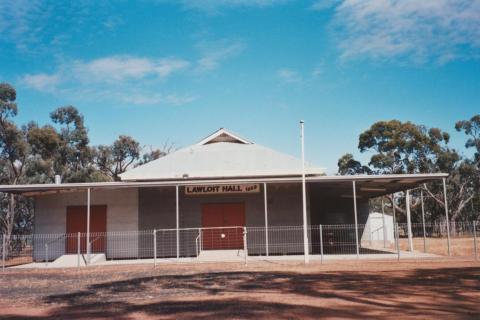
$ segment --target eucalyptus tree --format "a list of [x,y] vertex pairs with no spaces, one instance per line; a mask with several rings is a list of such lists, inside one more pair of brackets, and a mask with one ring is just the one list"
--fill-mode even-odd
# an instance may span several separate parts
[[[471,187],[472,183],[471,174],[471,165],[468,159],[463,159],[456,150],[449,147],[450,134],[437,128],[429,128],[409,122],[402,122],[398,120],[376,122],[359,136],[358,149],[363,153],[367,152],[372,154],[368,166],[373,174],[400,174],[431,173],[444,172],[449,173],[447,199],[451,213],[451,220],[458,219],[467,205],[472,200]],[[426,194],[434,200],[429,203],[433,219],[443,219],[442,209],[444,205],[442,185],[433,183],[425,186]],[[350,173],[357,174],[366,171],[360,163],[348,155],[344,155],[339,161],[339,173]],[[398,211],[405,214],[403,200],[394,199],[393,196],[388,196],[389,202]],[[418,207],[420,199],[414,194],[412,208]]]
[[[0,85],[0,182],[3,184],[16,184],[25,182],[25,168],[30,149],[26,139],[25,131],[18,127],[11,119],[16,116],[18,111],[16,101],[16,90],[10,85],[2,82]],[[1,219],[1,227],[3,232],[9,240],[16,222],[16,202],[17,198],[14,194],[4,195],[2,197],[2,201],[5,206],[2,206]]]
[[103,145],[98,146],[95,151],[95,160],[96,164],[101,171],[112,179],[116,181],[120,180],[119,175],[127,170],[132,164],[139,159],[141,150],[139,142],[129,136],[124,135],[120,135],[116,141],[111,146]]

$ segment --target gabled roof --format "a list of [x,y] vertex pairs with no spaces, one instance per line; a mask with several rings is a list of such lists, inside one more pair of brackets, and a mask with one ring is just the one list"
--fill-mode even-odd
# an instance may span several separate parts
[[198,145],[202,145],[219,142],[229,142],[233,143],[250,144],[251,142],[242,138],[235,134],[223,128],[221,128],[216,131],[205,138],[198,143],[196,144]]
[[[196,144],[179,150],[146,164],[130,170],[120,175],[122,181],[146,181],[184,179],[213,179],[253,177],[277,177],[300,176],[302,165],[299,159],[256,144],[242,138],[222,128]],[[306,165],[306,175],[324,175],[323,169]]]

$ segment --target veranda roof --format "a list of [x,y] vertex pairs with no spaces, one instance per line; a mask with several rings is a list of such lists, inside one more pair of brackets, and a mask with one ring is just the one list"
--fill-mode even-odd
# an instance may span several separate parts
[[[355,181],[357,190],[357,195],[361,197],[374,197],[414,188],[422,184],[440,180],[449,176],[444,173],[434,173],[432,174],[411,174],[389,175],[365,175],[343,176],[315,176],[306,178],[307,185],[314,185],[325,189],[325,195],[334,194],[347,197],[352,195],[352,182]],[[0,192],[5,192],[29,195],[35,195],[45,193],[68,192],[90,189],[107,189],[130,188],[155,187],[168,187],[194,185],[231,184],[264,183],[271,184],[294,183],[301,183],[301,176],[295,177],[286,177],[278,178],[272,177],[254,178],[232,179],[201,179],[197,180],[187,179],[183,179],[160,181],[124,182],[69,183],[53,184],[0,185]]]

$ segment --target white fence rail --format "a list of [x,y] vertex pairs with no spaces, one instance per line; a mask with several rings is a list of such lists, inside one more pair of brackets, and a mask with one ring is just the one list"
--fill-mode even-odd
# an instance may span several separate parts
[[[87,246],[92,254],[104,253],[107,259],[152,259],[194,257],[199,257],[205,250],[243,250],[246,256],[303,255],[303,226],[242,227],[235,227],[164,229],[137,231],[91,233],[88,245],[86,233],[62,234],[1,235],[2,244],[0,248],[3,268],[15,265],[33,262],[41,262],[48,263],[64,255],[77,255],[79,261],[89,262]],[[446,224],[411,224],[413,251],[443,256],[446,255],[478,258],[477,232],[480,226],[479,222],[450,223],[450,242],[448,241]],[[309,255],[355,255],[357,251],[357,243],[355,225],[312,225],[307,227]],[[399,254],[409,249],[407,224],[385,225],[385,231],[382,226],[358,225],[358,240],[359,254]]]

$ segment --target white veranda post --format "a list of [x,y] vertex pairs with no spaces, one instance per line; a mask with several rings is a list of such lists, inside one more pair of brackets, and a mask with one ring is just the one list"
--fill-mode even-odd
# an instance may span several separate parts
[[302,198],[303,220],[303,229],[304,251],[304,260],[305,264],[309,263],[309,248],[308,244],[307,221],[307,217],[306,198],[306,194],[305,163],[304,140],[304,120],[300,121],[301,131],[301,151],[302,173]]
[[384,203],[384,199],[382,196],[382,203],[381,201],[382,209],[382,221],[383,239],[383,245],[385,249],[386,247],[386,243],[387,233],[385,219],[385,212]]
[[357,206],[356,183],[357,182],[353,181],[352,180],[353,195],[354,213],[355,229],[356,249],[356,253],[358,259],[359,257],[359,245],[358,226]]
[[176,254],[177,260],[179,259],[180,255],[180,246],[179,239],[180,241],[179,228],[179,187],[180,186],[176,185]]
[[406,208],[407,222],[408,242],[408,249],[409,251],[413,251],[413,240],[411,224],[411,219],[410,200],[410,193],[408,189],[406,192]]
[[87,190],[87,231],[86,239],[87,249],[87,263],[90,264],[91,252],[90,233],[90,216],[91,196],[91,191],[89,187]]
[[267,185],[268,184],[264,183],[264,210],[265,230],[265,242],[266,256],[269,256],[269,248],[268,229],[268,204],[267,189]]
[[443,178],[443,184],[444,196],[445,212],[446,218],[447,236],[448,256],[452,255],[451,254],[451,248],[450,229],[449,223],[448,204],[447,195],[446,180],[447,179]]

